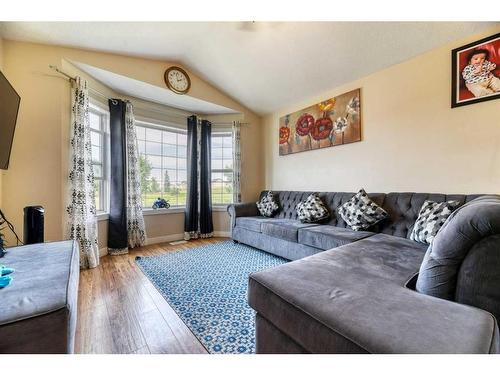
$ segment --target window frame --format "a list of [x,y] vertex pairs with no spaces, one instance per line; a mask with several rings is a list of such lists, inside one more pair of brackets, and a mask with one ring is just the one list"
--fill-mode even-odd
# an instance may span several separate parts
[[92,166],[96,165],[101,166],[101,177],[94,176],[94,181],[99,181],[101,185],[99,199],[101,203],[100,209],[96,208],[96,215],[102,215],[109,214],[110,192],[110,181],[109,177],[110,161],[110,115],[109,110],[105,109],[104,106],[94,101],[90,101],[89,106],[89,115],[92,114],[99,116],[100,121],[100,130],[90,128],[90,132],[98,133],[102,141],[100,152],[101,163],[97,163],[92,160]]
[[[214,203],[213,198],[214,197],[213,192],[211,197],[212,203],[211,201],[213,207],[222,209],[227,207],[229,205],[234,203],[234,164],[233,164],[232,168],[228,169],[223,168],[221,169],[211,169],[211,173],[226,173],[230,172],[233,176],[232,181],[233,188],[233,192],[231,195],[231,202],[226,203],[222,202],[218,203]],[[234,140],[234,135],[232,129],[217,129],[212,131],[211,140],[218,137],[222,138],[230,136],[231,140],[232,158],[232,163],[234,163]],[[222,141],[222,153],[224,149],[224,144]],[[213,182],[212,176],[210,182],[211,186]],[[213,146],[211,146],[211,156],[212,154],[212,150]]]
[[[159,130],[159,131],[185,135],[187,138],[187,130],[176,126],[169,126],[162,121],[144,117],[140,116],[135,116],[135,126],[150,129]],[[161,157],[161,163],[162,179],[164,179],[163,172],[173,168],[165,168],[163,165],[165,157],[172,157],[164,153],[164,145],[172,145],[174,144],[163,142],[163,137],[161,142],[150,141],[156,143],[160,143],[161,147],[161,155],[154,155]],[[185,155],[186,163],[186,169],[179,169],[179,159],[181,159],[178,152],[179,146],[187,148],[187,145],[180,145],[176,137],[176,168],[175,168],[177,176],[179,171],[186,171],[186,183],[188,178],[187,173],[187,150]],[[145,205],[145,200],[142,200],[143,208],[143,212],[147,215],[155,213],[167,213],[167,211],[160,210],[156,210],[149,206]],[[168,212],[183,212],[187,204],[173,204],[169,202],[171,205]],[[161,193],[162,199],[165,192],[163,190]],[[162,186],[163,182],[158,181]],[[137,154],[141,155],[140,150]],[[178,183],[181,181],[174,181]],[[187,198],[187,191],[186,193],[186,200]],[[138,137],[138,141],[141,141]],[[149,155],[146,152],[145,155]],[[178,194],[177,196],[177,202],[178,200]],[[154,167],[155,169],[159,168]]]

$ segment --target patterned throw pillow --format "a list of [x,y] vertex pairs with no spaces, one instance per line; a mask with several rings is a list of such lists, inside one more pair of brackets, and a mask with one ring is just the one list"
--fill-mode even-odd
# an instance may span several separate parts
[[305,202],[299,202],[296,207],[296,210],[299,220],[304,223],[310,223],[317,222],[326,218],[329,216],[329,212],[323,203],[320,198],[316,193],[311,193],[307,198]]
[[438,203],[433,201],[426,200],[423,204],[421,208],[410,237],[411,240],[425,244],[430,244],[444,223],[451,214],[461,203],[457,201],[450,201]]
[[259,202],[256,202],[257,207],[261,215],[267,217],[272,217],[273,214],[277,211],[278,211],[279,207],[274,198],[272,191],[268,191],[267,194],[264,195]]
[[357,231],[366,229],[389,216],[387,212],[369,198],[363,188],[357,193],[351,199],[338,208],[338,212],[351,229]]

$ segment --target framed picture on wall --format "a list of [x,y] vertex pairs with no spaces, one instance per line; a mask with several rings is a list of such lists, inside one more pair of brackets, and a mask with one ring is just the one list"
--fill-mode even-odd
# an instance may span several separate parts
[[451,107],[456,107],[500,98],[500,33],[491,36],[452,50],[452,100]]
[[295,153],[348,144],[361,141],[361,102],[360,89],[356,89],[326,100],[292,113],[286,115],[280,118],[279,123],[279,156],[286,155]]

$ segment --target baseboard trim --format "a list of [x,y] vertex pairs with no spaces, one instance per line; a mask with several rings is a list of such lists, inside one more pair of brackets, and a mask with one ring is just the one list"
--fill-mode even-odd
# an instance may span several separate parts
[[148,237],[146,240],[146,245],[150,245],[155,244],[167,242],[177,241],[185,238],[183,233],[178,233],[180,234],[175,234],[163,236],[155,237]]
[[227,238],[231,237],[231,233],[230,232],[222,231],[215,231],[214,233],[214,237],[227,237]]
[[[176,241],[185,239],[184,238],[184,233],[178,233],[180,234],[175,234],[163,236],[148,238],[147,237],[146,244],[148,245],[160,243]],[[214,237],[223,237],[228,238],[232,235],[231,234],[230,232],[222,231],[214,231]]]
[[[146,245],[150,245],[154,244],[170,242],[174,241],[183,240],[184,238],[184,233],[178,233],[180,234],[175,234],[163,236],[155,237],[148,237],[146,240]],[[220,237],[227,238],[231,237],[231,233],[224,231],[214,231],[214,237]],[[102,257],[108,255],[108,250],[107,246],[99,249],[99,256]]]

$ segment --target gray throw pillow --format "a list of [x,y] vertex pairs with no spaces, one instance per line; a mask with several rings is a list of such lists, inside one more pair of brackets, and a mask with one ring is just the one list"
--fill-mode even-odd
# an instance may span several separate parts
[[275,212],[278,211],[279,207],[277,203],[274,198],[272,191],[268,191],[261,199],[259,202],[256,202],[257,207],[261,215],[267,217],[272,217]]
[[320,221],[328,217],[329,213],[327,209],[321,200],[321,198],[315,193],[311,193],[307,198],[305,202],[299,202],[296,206],[296,210],[299,220],[304,223],[311,223]]
[[437,202],[426,200],[423,204],[420,210],[419,215],[416,221],[409,239],[424,244],[430,244],[442,226],[451,214],[461,203],[457,201]]
[[371,226],[384,219],[388,216],[387,212],[369,198],[363,188],[357,193],[351,199],[338,208],[338,212],[342,218],[350,228],[356,231],[368,229]]

